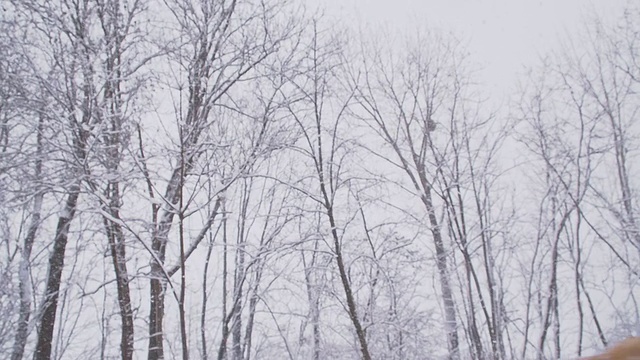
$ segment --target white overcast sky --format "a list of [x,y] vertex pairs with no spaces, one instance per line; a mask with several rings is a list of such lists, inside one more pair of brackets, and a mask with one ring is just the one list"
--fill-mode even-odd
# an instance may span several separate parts
[[606,21],[613,21],[621,14],[626,4],[636,0],[313,0],[325,8],[327,14],[357,28],[365,28],[379,25],[383,25],[390,29],[396,28],[402,31],[410,31],[419,26],[453,31],[458,36],[465,40],[471,53],[471,59],[483,69],[478,80],[482,81],[495,96],[505,95],[515,83],[516,75],[522,71],[524,66],[534,66],[541,55],[559,46],[559,39],[569,33],[579,31],[582,22],[596,13]]

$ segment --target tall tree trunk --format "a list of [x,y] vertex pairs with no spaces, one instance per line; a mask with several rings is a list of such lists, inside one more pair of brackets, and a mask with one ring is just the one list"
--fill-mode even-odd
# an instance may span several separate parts
[[[110,131],[103,136],[107,147],[106,154],[106,167],[111,179],[118,179],[123,143],[123,130],[121,82],[122,77],[121,48],[122,36],[118,32],[118,24],[120,20],[119,5],[117,1],[111,4],[113,9],[102,9],[105,13],[109,13],[110,17],[101,14],[104,29],[110,31],[104,35],[107,40],[107,50],[106,69],[109,76],[105,85],[104,95],[105,105],[105,117],[109,120]],[[129,277],[127,267],[125,238],[120,221],[121,192],[119,180],[109,180],[103,197],[109,202],[103,205],[103,211],[109,214],[109,218],[103,216],[103,221],[106,231],[116,279],[117,295],[121,321],[121,354],[123,360],[131,360],[134,352],[134,332],[133,315],[129,285]]]
[[450,281],[447,264],[447,256],[438,221],[435,212],[431,195],[431,189],[426,187],[423,197],[423,201],[427,209],[428,216],[436,252],[436,263],[438,270],[445,314],[445,323],[447,335],[448,348],[450,353],[449,358],[453,360],[459,358],[459,341],[457,327],[456,311]]
[[29,274],[31,253],[40,221],[42,204],[44,195],[41,191],[36,194],[34,200],[33,211],[30,225],[24,241],[24,246],[21,253],[21,258],[19,268],[19,294],[20,298],[18,327],[16,331],[13,352],[11,358],[13,360],[20,360],[22,359],[28,336],[29,323],[31,312],[31,287]]
[[318,286],[314,280],[314,269],[316,265],[318,250],[318,240],[314,240],[314,248],[311,254],[311,260],[308,264],[303,251],[302,256],[302,261],[304,266],[305,282],[307,293],[307,297],[309,304],[309,317],[311,322],[312,330],[313,349],[312,350],[312,360],[320,360],[320,354],[320,296]]
[[[225,215],[222,220],[223,242],[223,271],[222,278],[223,276],[222,285],[222,320],[223,318],[222,327],[222,337],[218,351],[218,355],[217,359],[221,360],[225,359],[227,347],[227,341],[229,333],[229,328],[228,324],[232,314],[228,314],[227,295],[228,269],[228,250],[227,223],[228,219]],[[222,200],[222,211],[226,214],[226,200]]]
[[[164,348],[163,344],[164,340],[163,328],[165,291],[168,280],[164,267],[168,237],[172,224],[173,219],[176,214],[174,209],[178,205],[182,181],[182,174],[187,172],[192,166],[194,159],[192,158],[175,168],[167,187],[164,198],[171,205],[166,205],[165,208],[159,218],[152,235],[151,248],[154,254],[150,264],[150,300],[149,333],[148,360],[160,360],[164,359]],[[152,214],[154,218],[157,216]],[[181,169],[185,167],[184,171]]]
[[[539,350],[538,355],[538,359],[543,359],[544,355],[544,346],[549,328],[552,324],[554,327],[555,356],[559,358],[560,352],[558,334],[559,329],[558,306],[558,290],[557,273],[558,267],[560,238],[565,229],[566,224],[575,207],[566,210],[558,225],[554,224],[554,236],[551,253],[551,270],[548,293],[549,293],[546,304],[542,327],[542,331],[538,345]],[[553,210],[558,209],[554,203]]]
[[[29,274],[31,255],[37,232],[40,225],[42,205],[44,196],[44,192],[38,185],[38,189],[34,197],[30,224],[26,235],[24,241],[19,268],[19,292],[20,300],[18,326],[15,336],[15,340],[11,357],[12,360],[21,360],[23,356],[28,336],[29,323],[31,312],[31,287]],[[43,133],[42,135],[44,119],[40,114],[37,131],[37,146],[35,164],[35,177],[36,181],[40,180],[42,176],[43,157]]]
[[[179,224],[178,222],[179,230],[180,266],[181,279],[180,286],[180,291],[178,304],[179,310],[180,329],[182,349],[182,356],[183,360],[188,360],[188,343],[186,326],[185,311],[186,285],[185,241],[184,236],[184,198],[183,194],[185,175],[184,170],[184,166],[181,167],[179,194],[179,206],[178,210]],[[180,145],[181,147],[180,160],[181,165],[185,163],[185,154],[184,139],[182,129],[180,127]]]
[[37,342],[36,348],[34,356],[34,360],[50,360],[53,340],[53,334],[56,316],[61,278],[64,265],[64,261],[66,246],[68,239],[70,224],[74,217],[80,192],[80,184],[77,182],[72,185],[67,197],[65,205],[58,220],[52,251],[49,260],[47,282]]
[[[150,281],[150,306],[151,306],[149,322],[149,337],[148,360],[159,360],[164,359],[163,337],[162,328],[164,314],[165,280],[163,279],[162,268],[162,264],[152,264],[151,269],[152,277]],[[152,248],[154,251],[159,252],[159,248]]]
[[208,276],[208,272],[213,246],[214,236],[210,231],[209,235],[209,239],[205,261],[203,273],[202,290],[202,301],[200,323],[200,333],[202,345],[202,359],[208,359],[207,341],[206,332],[206,317],[207,311],[208,293],[207,282]]
[[[68,240],[70,225],[75,215],[85,173],[84,167],[88,156],[87,146],[92,126],[95,120],[94,115],[95,96],[94,79],[95,72],[92,63],[92,55],[90,47],[86,43],[88,39],[88,23],[90,5],[88,0],[77,1],[70,17],[77,19],[72,32],[68,33],[73,51],[70,55],[73,65],[70,69],[65,69],[61,79],[66,85],[61,107],[68,110],[68,118],[69,136],[72,142],[69,152],[73,160],[70,164],[68,178],[70,183],[66,191],[67,198],[59,216],[49,260],[46,287],[39,322],[39,328],[36,347],[34,355],[34,360],[49,360],[51,357],[54,329],[66,247]],[[82,86],[77,86],[78,74],[81,78]],[[45,84],[44,88],[51,92],[51,87]],[[46,18],[51,15],[44,13],[39,15]],[[62,94],[53,94],[57,100]]]
[[366,334],[358,316],[356,304],[348,277],[342,254],[342,250],[339,241],[332,208],[329,208],[327,214],[329,218],[334,246],[334,249],[340,277],[346,297],[349,315],[356,331],[356,335],[359,341],[361,353],[362,353],[363,360],[371,360],[371,356],[369,350],[366,338]]
[[233,317],[231,329],[232,343],[231,355],[233,360],[242,360],[243,355],[242,332],[242,325],[243,299],[244,293],[243,289],[246,273],[245,256],[245,252],[248,210],[252,181],[250,180],[244,180],[242,187],[242,192],[240,200],[238,224],[238,233],[236,241],[236,247],[234,273],[234,287],[233,292],[234,296],[233,309],[232,308]]
[[[164,265],[168,235],[173,217],[175,213],[170,209],[166,209],[154,231],[151,248],[154,253],[154,257],[151,261],[150,266],[151,271],[150,286],[150,302],[149,335],[148,360],[159,360],[164,359],[163,335],[164,303],[167,279],[165,275]],[[170,195],[175,191],[170,183],[167,193]],[[167,198],[172,200],[175,195]],[[171,204],[175,204],[174,200]]]
[[[319,171],[320,183],[320,187],[323,197],[326,214],[329,222],[336,260],[338,267],[340,279],[345,293],[349,316],[354,326],[362,355],[363,360],[371,360],[371,356],[369,350],[366,338],[366,333],[360,321],[357,311],[356,303],[353,294],[343,257],[340,241],[337,230],[337,225],[334,214],[333,206],[325,184],[322,168]],[[318,163],[322,165],[322,157],[320,156]],[[322,150],[320,141],[317,149]],[[319,150],[317,154],[322,154]],[[317,130],[320,131],[320,126]]]
[[[475,302],[473,294],[473,288],[475,287],[480,304],[480,308],[485,318],[489,333],[493,340],[493,330],[486,304],[476,269],[472,260],[472,254],[469,249],[467,238],[467,227],[465,215],[465,207],[463,202],[459,185],[460,174],[456,165],[456,172],[455,177],[452,182],[457,185],[452,185],[441,171],[442,182],[444,186],[443,196],[442,196],[447,214],[449,226],[452,236],[456,241],[463,256],[467,285],[467,296],[469,304],[469,312],[467,316],[469,322],[468,331],[473,352],[473,358],[482,359],[486,357],[477,323]],[[455,190],[455,200],[451,190]]]
[[[133,313],[131,305],[131,300],[129,284],[129,279],[126,261],[126,249],[125,238],[120,224],[104,217],[103,221],[106,229],[108,241],[116,279],[117,297],[121,320],[121,342],[120,347],[123,360],[130,360],[133,358],[134,342],[134,334]],[[106,198],[110,200],[110,205],[108,209],[109,213],[113,219],[119,219],[119,204],[120,198],[118,182],[110,182],[107,191]]]
[[436,216],[435,209],[431,193],[431,186],[427,178],[423,162],[416,160],[417,154],[414,153],[414,161],[417,167],[418,178],[420,182],[421,192],[421,199],[426,209],[436,252],[436,264],[439,276],[445,315],[445,325],[450,359],[454,360],[459,358],[459,341],[457,329],[457,322],[455,304],[448,271],[447,260],[447,254],[442,237],[440,226]]

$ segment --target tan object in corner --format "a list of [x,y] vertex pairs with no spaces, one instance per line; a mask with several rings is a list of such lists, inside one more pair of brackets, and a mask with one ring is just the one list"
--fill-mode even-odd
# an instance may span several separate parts
[[626,339],[612,347],[602,354],[593,356],[580,358],[580,360],[640,360],[640,337],[631,337]]

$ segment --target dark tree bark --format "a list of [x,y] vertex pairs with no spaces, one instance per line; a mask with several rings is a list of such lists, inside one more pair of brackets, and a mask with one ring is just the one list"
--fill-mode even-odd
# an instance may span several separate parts
[[[124,71],[132,65],[123,63],[124,49],[131,45],[125,42],[135,16],[141,4],[138,0],[128,5],[125,0],[124,11],[119,0],[114,1],[98,2],[97,12],[104,35],[105,43],[104,50],[105,54],[104,69],[107,75],[104,86],[103,99],[100,115],[108,128],[102,135],[102,140],[105,146],[104,163],[109,179],[103,191],[102,211],[109,216],[103,216],[103,224],[105,228],[115,275],[118,304],[121,321],[121,334],[120,347],[122,359],[129,360],[133,359],[134,345],[134,325],[126,253],[126,239],[123,231],[120,211],[123,201],[120,170],[123,152],[127,145],[129,135],[124,128],[125,119],[124,100],[123,89]],[[94,191],[99,191],[94,184]]]
[[80,193],[80,185],[77,183],[72,185],[64,207],[58,221],[52,251],[49,259],[47,283],[41,317],[36,348],[34,356],[34,360],[50,360],[52,348],[54,328],[63,268],[66,246],[68,239],[70,224],[74,217],[76,210],[77,203]]
[[[279,43],[289,36],[289,33],[277,34],[271,29],[275,7],[265,3],[255,8],[238,0],[208,1],[202,2],[197,5],[188,0],[167,1],[180,27],[180,32],[192,41],[181,46],[192,51],[188,57],[182,57],[182,51],[176,52],[180,65],[189,70],[186,103],[186,114],[182,114],[182,104],[177,111],[182,137],[182,159],[174,169],[166,187],[164,197],[165,207],[157,214],[151,241],[154,257],[151,262],[149,340],[148,360],[164,359],[163,338],[164,299],[166,288],[164,270],[167,242],[183,187],[182,173],[187,179],[194,165],[202,153],[201,141],[210,123],[209,115],[212,109],[238,83],[267,58],[277,52]],[[248,27],[255,22],[263,33],[259,36],[245,34],[236,27]],[[266,119],[254,145],[260,147],[268,122]],[[242,10],[250,13],[238,13],[238,2],[245,6]],[[251,163],[253,152],[245,162]],[[238,49],[237,44],[242,42],[242,47]],[[195,28],[191,21],[198,25]]]
[[119,187],[117,183],[109,184],[105,198],[110,199],[109,209],[103,209],[109,213],[112,219],[103,218],[104,225],[106,230],[108,242],[116,279],[117,296],[121,319],[121,340],[120,344],[122,359],[129,360],[133,358],[134,342],[134,332],[133,313],[131,305],[131,298],[129,284],[129,279],[126,261],[126,248],[125,237],[121,226],[117,221],[119,218],[119,205],[118,201],[120,200]]

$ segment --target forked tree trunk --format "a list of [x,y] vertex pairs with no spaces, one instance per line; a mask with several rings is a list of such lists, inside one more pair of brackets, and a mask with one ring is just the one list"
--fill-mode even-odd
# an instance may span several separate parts
[[[151,246],[154,256],[151,260],[150,265],[150,301],[149,334],[148,360],[160,360],[164,359],[164,348],[163,344],[164,338],[163,330],[164,308],[164,302],[166,289],[168,278],[164,266],[166,254],[166,247],[170,230],[172,226],[173,218],[177,213],[172,209],[179,205],[179,199],[182,182],[182,174],[188,172],[193,165],[195,158],[187,158],[185,163],[175,169],[169,182],[164,198],[172,205],[168,205],[164,210],[158,221],[152,237]],[[182,165],[185,169],[183,173]]]
[[[65,87],[63,94],[54,94],[54,99],[61,99],[60,107],[68,111],[67,126],[69,131],[68,135],[72,142],[68,154],[73,159],[68,170],[68,180],[69,184],[66,189],[66,199],[59,216],[53,241],[53,247],[49,256],[48,272],[44,297],[40,312],[38,334],[34,356],[34,360],[50,360],[51,356],[58,301],[70,225],[74,218],[82,186],[84,170],[88,156],[87,146],[92,122],[96,120],[93,116],[95,97],[93,80],[95,73],[91,63],[92,57],[91,48],[86,44],[88,36],[87,24],[91,6],[88,0],[77,1],[69,17],[77,19],[72,28],[73,32],[67,32],[71,53],[59,53],[54,49],[55,55],[62,58],[68,56],[70,61],[74,65],[69,68],[59,68],[62,72],[60,79]],[[37,14],[43,18],[48,19],[52,14],[45,12]],[[46,91],[54,91],[51,87],[44,85]],[[82,85],[76,85],[80,76]],[[45,36],[54,36],[49,34]]]
[[[107,171],[110,176],[103,194],[106,201],[102,206],[102,210],[110,216],[103,216],[103,223],[105,228],[115,274],[118,304],[121,321],[121,339],[120,344],[122,360],[129,360],[133,359],[134,345],[134,328],[127,266],[125,236],[121,225],[120,214],[122,199],[119,171],[122,154],[122,149],[125,145],[126,137],[123,127],[124,118],[122,86],[123,76],[123,61],[124,45],[126,33],[123,33],[123,24],[133,21],[121,12],[119,0],[98,4],[98,14],[104,32],[105,46],[105,68],[108,75],[104,87],[104,103],[102,116],[107,123],[108,131],[102,135],[106,148],[105,160]],[[133,16],[131,11],[128,16]]]

